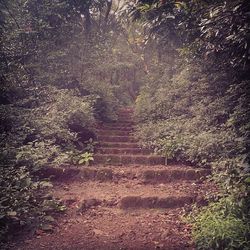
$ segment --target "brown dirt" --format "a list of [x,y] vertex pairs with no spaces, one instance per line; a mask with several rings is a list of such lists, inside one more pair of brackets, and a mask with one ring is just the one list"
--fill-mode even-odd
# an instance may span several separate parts
[[36,236],[36,238],[26,240],[22,245],[14,249],[26,250],[41,249],[91,249],[95,250],[120,249],[142,249],[166,249],[170,250],[189,249],[194,249],[191,243],[189,234],[190,230],[189,226],[182,223],[175,217],[181,213],[181,209],[171,210],[164,210],[158,211],[154,210],[140,211],[124,211],[119,209],[101,208],[92,209],[81,215],[73,217],[69,215],[61,219],[58,226],[52,234],[41,234]]
[[[68,208],[66,214],[60,217],[54,227],[53,232],[47,233],[38,230],[35,235],[29,237],[22,243],[17,243],[10,249],[28,250],[39,249],[63,249],[67,250],[71,249],[98,250],[118,249],[137,250],[158,249],[165,250],[194,249],[190,235],[190,226],[182,222],[181,216],[190,208],[190,204],[204,194],[202,190],[208,190],[208,184],[186,180],[182,181],[177,180],[171,183],[145,184],[144,185],[141,172],[143,168],[146,170],[151,166],[146,167],[116,167],[116,173],[122,173],[125,175],[117,179],[106,181],[83,181],[77,176],[67,182],[59,181],[54,182],[54,187],[51,194],[65,202]],[[170,170],[175,170],[184,166],[169,166]],[[157,166],[156,169],[161,170],[165,166]],[[105,169],[112,169],[111,165]],[[92,167],[93,170],[101,167]],[[170,204],[170,208],[164,204]]]
[[[57,219],[49,233],[39,230],[32,235],[26,237],[23,242],[15,242],[9,249],[16,250],[38,250],[43,249],[78,250],[151,250],[155,249],[166,250],[195,249],[191,239],[190,230],[190,225],[183,223],[182,216],[186,211],[190,211],[193,202],[203,203],[205,190],[211,189],[210,184],[202,181],[208,171],[193,168],[189,166],[180,165],[164,166],[160,157],[148,154],[142,155],[146,152],[141,150],[134,137],[129,133],[133,131],[131,119],[132,110],[121,110],[119,122],[99,125],[99,132],[102,132],[99,151],[95,156],[96,162],[101,165],[86,167],[73,167],[65,166],[60,169],[46,169],[39,174],[44,178],[53,177],[54,187],[50,194],[63,201],[67,208],[66,213]],[[114,165],[107,166],[107,160]],[[110,152],[105,148],[111,147]]]

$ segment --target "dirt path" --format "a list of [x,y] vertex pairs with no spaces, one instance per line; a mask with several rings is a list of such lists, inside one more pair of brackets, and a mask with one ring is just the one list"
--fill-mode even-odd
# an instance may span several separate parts
[[95,165],[88,167],[73,167],[57,173],[58,178],[54,178],[54,188],[52,192],[54,196],[64,201],[68,208],[66,213],[54,223],[54,229],[49,234],[38,230],[35,235],[16,245],[11,249],[29,250],[38,249],[84,249],[88,250],[127,249],[163,249],[167,250],[194,249],[190,235],[190,227],[182,221],[181,217],[185,211],[189,210],[192,203],[197,202],[203,202],[204,190],[208,189],[207,183],[201,181],[208,171],[181,165],[164,166],[164,158],[150,154],[148,150],[141,149],[133,135],[133,126],[130,110],[121,110],[119,117],[119,121],[111,124],[104,124],[99,128],[98,137],[100,145],[95,155]]

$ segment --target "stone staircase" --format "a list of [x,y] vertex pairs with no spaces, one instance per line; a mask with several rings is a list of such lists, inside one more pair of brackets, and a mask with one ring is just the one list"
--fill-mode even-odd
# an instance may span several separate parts
[[100,143],[94,158],[94,164],[122,165],[126,164],[129,165],[133,164],[146,165],[160,165],[165,163],[165,158],[160,156],[154,155],[151,151],[146,149],[142,149],[133,134],[133,125],[134,125],[132,116],[134,112],[130,109],[124,109],[119,112],[118,117],[118,121],[113,123],[107,123],[102,125],[97,131],[97,138]]
[[184,211],[189,210],[194,202],[204,204],[204,193],[212,188],[209,183],[203,181],[210,170],[195,168],[184,165],[164,165],[165,161],[163,157],[154,155],[148,150],[141,148],[133,135],[133,129],[132,110],[124,109],[119,114],[119,121],[112,123],[106,123],[99,126],[98,133],[99,145],[94,156],[94,165],[88,167],[84,166],[73,166],[57,169],[49,169],[43,173],[45,178],[51,176],[54,183],[52,195],[62,200],[68,209],[66,215],[59,220],[55,230],[50,234],[46,234],[31,240],[15,249],[58,249],[115,250],[119,249],[128,250],[151,250],[155,249],[166,250],[194,249],[190,234],[190,227],[181,220]]

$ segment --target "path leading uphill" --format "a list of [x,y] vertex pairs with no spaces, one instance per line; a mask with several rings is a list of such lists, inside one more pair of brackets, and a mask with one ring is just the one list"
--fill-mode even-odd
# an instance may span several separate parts
[[153,155],[149,150],[141,149],[133,134],[132,109],[122,109],[119,114],[119,120],[114,123],[108,123],[100,125],[97,134],[100,143],[95,154],[94,166],[71,167],[61,171],[51,169],[46,172],[47,176],[54,175],[54,184],[53,195],[63,200],[68,208],[67,212],[55,223],[52,232],[45,233],[38,230],[35,235],[27,239],[23,244],[13,247],[13,249],[32,250],[47,249],[74,250],[78,249],[89,250],[125,249],[130,250],[163,249],[167,250],[194,249],[190,236],[190,227],[181,220],[184,211],[189,210],[192,203],[197,202],[202,204],[204,192],[208,189],[208,184],[202,181],[208,171],[181,165],[164,166],[165,161],[163,157]]

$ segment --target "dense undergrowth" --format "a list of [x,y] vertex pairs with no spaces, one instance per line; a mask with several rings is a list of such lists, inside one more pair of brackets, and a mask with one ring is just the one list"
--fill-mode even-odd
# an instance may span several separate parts
[[[109,5],[104,1],[68,1],[64,0],[48,1],[6,1],[0,1],[1,64],[0,127],[1,132],[0,201],[0,239],[4,241],[9,240],[6,235],[13,236],[15,231],[22,228],[33,230],[38,227],[46,228],[44,221],[51,214],[63,210],[62,204],[48,195],[48,189],[51,185],[48,180],[41,180],[38,174],[41,169],[49,166],[58,167],[63,164],[76,164],[90,161],[92,156],[88,151],[92,151],[93,143],[91,138],[95,138],[95,126],[98,122],[116,120],[116,109],[121,105],[128,104],[134,91],[131,85],[134,69],[138,60],[129,53],[122,55],[122,50],[126,50],[126,46],[121,35],[121,29],[110,12]],[[117,43],[124,43],[121,50]]]
[[193,234],[198,249],[247,249],[249,242],[249,144],[249,119],[250,115],[249,102],[249,3],[243,0],[225,1],[159,1],[155,0],[139,1],[123,1],[123,7],[119,8],[110,1],[99,0],[77,1],[64,0],[46,1],[20,0],[16,1],[2,0],[0,4],[0,56],[1,60],[0,129],[1,133],[0,200],[0,239],[6,239],[6,235],[12,235],[12,229],[28,227],[31,231],[40,226],[50,231],[49,222],[54,221],[49,215],[64,210],[63,205],[48,194],[49,180],[41,180],[37,174],[38,170],[48,166],[57,166],[91,161],[94,142],[89,138],[95,138],[95,125],[100,122],[115,120],[117,107],[127,105],[136,100],[135,113],[138,124],[137,135],[145,146],[154,149],[156,153],[163,155],[169,160],[175,160],[202,167],[212,167],[213,173],[212,178],[221,189],[207,208],[197,209],[189,218],[194,227]]
[[[153,149],[170,160],[187,163],[197,166],[213,168],[211,179],[219,186],[219,193],[215,194],[209,206],[193,212],[189,219],[193,225],[193,235],[198,249],[249,249],[249,159],[249,120],[250,116],[249,101],[250,86],[249,71],[249,56],[246,45],[249,41],[249,26],[243,20],[249,20],[249,15],[246,11],[249,4],[245,1],[230,1],[223,3],[219,1],[195,3],[191,1],[187,3],[182,2],[178,4],[170,1],[164,5],[160,5],[155,1],[150,1],[147,6],[142,0],[135,6],[129,6],[131,13],[149,26],[149,38],[157,41],[159,46],[155,51],[150,44],[146,50],[151,57],[158,59],[158,65],[152,60],[147,60],[151,71],[148,75],[136,101],[136,117],[139,123],[137,131],[137,135],[145,146]],[[171,29],[172,33],[164,32],[164,28]],[[186,14],[192,15],[187,18]]]
[[[213,173],[211,177],[220,188],[220,192],[214,195],[214,201],[208,207],[204,208],[189,218],[194,225],[194,238],[199,249],[247,249],[249,242],[249,217],[248,213],[249,205],[249,168],[247,154],[247,124],[241,123],[241,127],[235,128],[235,114],[243,111],[231,104],[232,86],[220,95],[217,84],[212,85],[214,79],[218,84],[220,78],[199,72],[197,68],[189,65],[175,75],[172,79],[160,78],[161,83],[155,81],[142,89],[136,103],[136,114],[139,122],[137,134],[146,147],[154,149],[156,153],[164,155],[167,159],[203,167],[212,167]],[[156,85],[161,86],[156,91]]]

